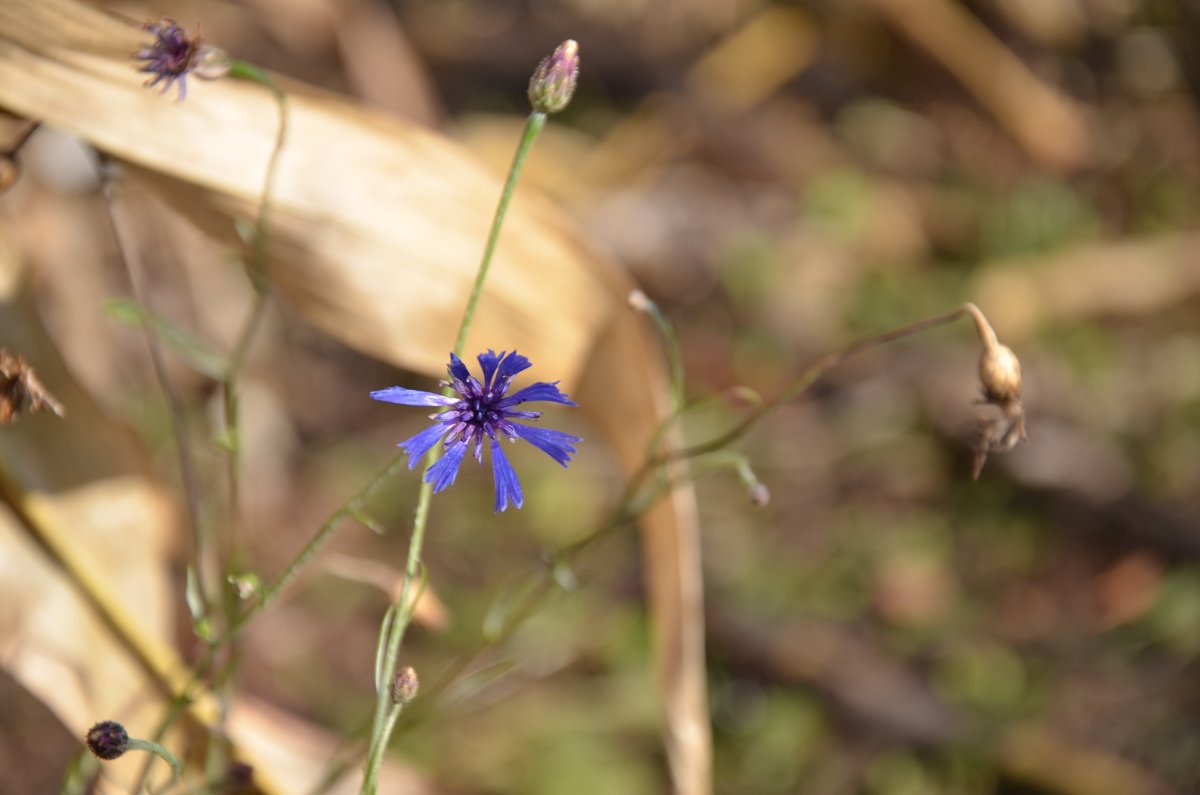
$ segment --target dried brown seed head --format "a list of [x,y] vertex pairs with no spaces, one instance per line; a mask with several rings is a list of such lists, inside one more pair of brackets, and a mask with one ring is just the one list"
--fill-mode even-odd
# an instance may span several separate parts
[[997,343],[989,347],[985,346],[979,362],[979,375],[982,383],[984,395],[988,402],[1003,405],[1021,399],[1022,381],[1020,363],[1013,351],[1007,346]]
[[0,425],[6,425],[16,420],[22,411],[34,412],[48,410],[61,417],[65,413],[62,405],[45,388],[37,378],[32,368],[27,365],[22,356],[10,354],[7,350],[0,349]]

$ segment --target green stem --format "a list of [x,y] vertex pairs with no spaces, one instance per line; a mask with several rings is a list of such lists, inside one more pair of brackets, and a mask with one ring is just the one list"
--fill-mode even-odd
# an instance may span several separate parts
[[272,187],[287,134],[288,120],[286,96],[274,83],[268,74],[254,66],[243,62],[235,62],[230,69],[233,75],[262,84],[272,92],[278,105],[279,119],[275,141],[266,169],[247,264],[247,272],[254,289],[254,302],[247,320],[237,338],[222,381],[224,405],[224,435],[228,444],[227,473],[231,515],[236,523],[240,505],[239,466],[240,440],[238,434],[239,408],[237,390],[237,381],[248,355],[250,347],[260,327],[268,294],[266,276],[269,252],[269,223],[272,206]]
[[953,321],[967,313],[968,309],[964,306],[948,313],[907,324],[885,332],[860,339],[840,350],[827,355],[804,371],[780,394],[763,405],[725,433],[708,441],[668,454],[661,455],[647,463],[653,468],[672,460],[693,457],[718,450],[746,435],[753,427],[787,403],[802,394],[818,380],[835,367],[851,356]]
[[[187,518],[192,559],[196,559],[202,583],[211,580],[216,575],[202,558],[202,552],[206,547],[207,529],[202,520],[202,508],[190,441],[187,430],[182,403],[169,378],[160,342],[154,324],[147,322],[143,327],[153,371],[165,398],[171,423],[171,433],[176,449]],[[142,291],[140,283],[116,208],[111,169],[102,168],[102,192],[118,256],[125,267],[125,272],[134,301],[141,307],[148,317],[152,317],[152,310]],[[207,588],[202,588],[205,595],[202,609],[206,617],[214,606],[208,601],[211,593]]]
[[685,408],[684,389],[684,372],[681,342],[676,328],[659,306],[639,291],[636,291],[639,299],[635,306],[645,312],[651,318],[663,339],[668,360],[670,384],[674,416],[678,416]]
[[[569,564],[581,553],[619,529],[628,526],[658,499],[680,485],[713,468],[734,468],[746,484],[758,481],[748,470],[744,457],[734,453],[719,455],[704,466],[675,479],[660,479],[649,489],[644,488],[646,480],[663,466],[675,460],[713,454],[740,438],[784,404],[800,396],[825,374],[852,355],[952,322],[970,311],[968,305],[948,313],[901,326],[885,332],[861,339],[823,358],[800,374],[784,391],[724,434],[710,441],[680,450],[649,456],[628,481],[613,510],[589,534],[561,548],[551,556],[550,565],[536,574],[537,582],[525,592],[517,607],[511,609],[499,630],[473,650],[460,658],[426,692],[426,698],[435,699],[476,659],[487,649],[509,637],[535,610],[552,588],[554,567]],[[676,412],[664,420],[664,426],[678,418]]]
[[172,769],[174,776],[174,780],[180,782],[186,791],[191,792],[183,778],[183,771],[181,763],[170,751],[158,743],[142,739],[130,738],[126,745],[126,750],[141,750],[146,751],[163,759]]
[[[409,601],[409,594],[419,571],[433,485],[423,479],[418,497],[403,584],[398,601],[401,607],[388,634],[381,683],[377,693],[377,701],[369,754],[361,791],[365,795],[374,795],[377,788],[378,769],[395,723],[388,684],[395,672],[399,650],[410,621],[413,607]],[[546,121],[546,114],[535,111],[529,115],[503,187],[473,285],[465,307],[453,349],[455,355],[461,357],[513,194],[526,158]],[[441,452],[436,444],[426,456],[426,470],[436,462]]]
[[499,237],[510,201],[525,160],[534,142],[545,124],[546,114],[535,111],[527,118],[523,133],[509,170],[493,220],[477,274],[468,299],[454,346],[454,353],[461,357],[465,343]]
[[[231,525],[237,522],[241,507],[240,488],[240,468],[239,463],[241,442],[239,430],[240,405],[238,397],[238,379],[253,341],[264,317],[268,292],[256,289],[251,310],[237,338],[222,384],[224,419],[223,439],[228,445],[226,449],[226,473],[228,484],[229,508],[232,521]],[[228,564],[229,556],[228,552],[223,557]]]

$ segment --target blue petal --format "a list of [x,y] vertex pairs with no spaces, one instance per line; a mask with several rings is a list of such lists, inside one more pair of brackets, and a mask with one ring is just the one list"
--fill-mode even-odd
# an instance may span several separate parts
[[514,350],[505,357],[503,355],[499,365],[499,375],[505,379],[511,379],[512,377],[530,367],[531,363],[529,359],[520,355]]
[[435,423],[435,424],[399,444],[400,448],[409,454],[408,469],[413,469],[418,461],[427,453],[430,448],[440,440],[450,427],[443,423]]
[[397,386],[371,392],[370,397],[376,400],[398,404],[416,406],[445,406],[456,402],[456,398],[447,397],[442,395],[425,391],[408,389]]
[[453,484],[467,448],[466,442],[460,441],[451,445],[440,459],[426,471],[423,480],[434,484],[434,493],[438,493]]
[[477,358],[481,367],[483,378],[484,387],[491,386],[492,378],[498,363],[505,355],[504,351],[497,355],[493,350],[489,349],[486,353],[479,354]]
[[505,511],[510,501],[519,509],[523,506],[523,493],[516,472],[511,466],[503,452],[501,444],[494,439],[491,444],[493,471],[495,486],[495,499],[494,508],[495,512]]
[[467,384],[470,379],[470,375],[465,365],[459,357],[453,353],[450,353],[451,362],[448,368],[449,373],[452,379]]
[[570,456],[576,452],[574,444],[582,441],[582,437],[577,437],[563,432],[526,425],[513,425],[520,437],[544,452],[563,466],[567,466],[570,460]]
[[504,398],[497,404],[497,408],[504,408],[526,402],[543,401],[560,403],[571,406],[577,405],[558,389],[557,383],[537,382],[522,389]]

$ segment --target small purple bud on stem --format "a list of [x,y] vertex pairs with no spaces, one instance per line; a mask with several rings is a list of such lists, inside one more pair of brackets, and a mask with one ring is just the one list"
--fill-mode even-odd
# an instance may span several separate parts
[[578,44],[574,40],[568,39],[557,47],[551,55],[543,59],[535,70],[530,81],[528,93],[529,99],[534,110],[541,113],[554,114],[564,109],[570,102],[576,88],[579,66]]
[[127,732],[121,724],[114,721],[104,721],[94,725],[87,733],[85,739],[87,747],[97,757],[103,760],[114,760],[123,755],[129,746],[129,737]]
[[254,767],[246,763],[234,760],[230,762],[226,772],[222,795],[245,795],[257,791],[254,786]]
[[396,672],[391,683],[391,690],[393,702],[401,706],[406,706],[416,698],[419,690],[419,679],[413,667],[406,666]]

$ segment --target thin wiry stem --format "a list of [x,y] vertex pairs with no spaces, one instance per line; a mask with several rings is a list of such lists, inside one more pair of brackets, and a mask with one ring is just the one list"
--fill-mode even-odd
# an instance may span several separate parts
[[[504,184],[474,282],[466,304],[454,346],[455,355],[461,357],[514,190],[526,158],[535,140],[545,125],[546,114],[535,111],[529,115]],[[420,569],[422,551],[433,487],[432,483],[423,480],[419,493],[403,583],[398,601],[402,608],[393,622],[387,639],[382,680],[386,684],[395,673],[399,649],[411,619],[413,607],[409,601],[409,595]],[[376,708],[369,754],[361,792],[365,795],[374,795],[377,788],[378,771],[395,722],[390,705],[391,696],[386,686],[378,688]],[[437,461],[441,451],[436,444],[426,456],[426,469]]]
[[230,357],[222,383],[225,428],[224,433],[229,443],[228,449],[227,472],[230,508],[235,524],[240,508],[239,465],[240,445],[237,381],[245,364],[250,348],[261,324],[269,291],[265,275],[269,256],[269,221],[272,208],[271,191],[287,132],[288,121],[286,96],[266,74],[256,69],[250,69],[246,75],[270,88],[277,101],[280,117],[273,149],[267,165],[247,267],[248,274],[254,287],[254,301],[248,317],[239,334]]
[[[226,650],[226,662],[220,671],[214,692],[217,697],[219,719],[222,724],[228,712],[234,669],[238,658],[236,642],[245,615],[237,613],[237,602],[221,576],[234,557],[234,531],[239,517],[239,407],[237,383],[252,344],[260,327],[269,293],[264,275],[269,253],[269,223],[273,182],[286,138],[288,122],[286,96],[266,73],[240,61],[235,66],[242,76],[265,85],[273,94],[279,107],[279,120],[274,145],[266,168],[247,268],[255,292],[251,311],[236,340],[221,381],[223,397],[223,427],[220,434],[227,443],[226,471],[229,505],[229,525],[224,539],[213,539],[197,532],[193,559],[204,563],[201,573],[207,613],[211,614],[219,605],[224,619],[224,631],[209,643],[205,655],[195,668],[190,682],[174,697],[159,725],[159,736],[165,733],[180,713],[180,707],[189,701],[188,693],[210,669],[222,649]],[[226,753],[217,741],[209,743],[208,768],[223,768]],[[144,784],[152,761],[151,756],[139,775],[137,789]]]
[[268,295],[267,291],[255,290],[252,307],[234,345],[222,386],[224,428],[221,435],[226,444],[226,471],[229,505],[232,523],[237,522],[241,507],[240,488],[240,404],[238,392],[238,379],[253,341],[261,324]]
[[[248,64],[239,64],[240,76],[261,84],[271,91],[278,105],[279,119],[274,143],[265,172],[246,270],[255,292],[250,313],[237,338],[222,381],[224,427],[221,434],[226,440],[226,471],[228,486],[228,522],[218,555],[225,573],[232,574],[231,564],[235,557],[236,537],[241,512],[240,475],[241,442],[239,418],[238,380],[264,316],[269,289],[265,274],[269,259],[271,198],[274,180],[287,135],[288,121],[286,94],[278,88],[268,74]],[[233,694],[234,675],[239,657],[237,634],[227,632],[226,662],[221,677],[222,684],[217,690],[223,724],[228,713]],[[208,774],[219,774],[227,764],[227,744],[214,737],[208,745]],[[237,596],[221,582],[221,592],[225,627],[232,626],[239,618]]]
[[[965,314],[977,315],[977,311],[971,303],[957,310],[904,325],[891,330],[863,338],[822,358],[799,374],[786,389],[725,433],[707,442],[676,450],[648,456],[645,462],[629,479],[614,508],[585,536],[561,548],[549,556],[548,563],[533,575],[534,581],[518,587],[521,597],[507,610],[502,623],[473,649],[455,660],[425,691],[424,699],[431,704],[454,683],[470,665],[489,649],[505,640],[533,615],[553,590],[556,568],[570,565],[585,551],[621,529],[632,526],[638,517],[659,499],[680,485],[702,474],[702,469],[692,469],[679,476],[656,479],[647,489],[647,480],[673,461],[707,456],[719,451],[741,438],[780,407],[804,394],[820,378],[851,356],[954,321]],[[740,458],[713,462],[715,467],[737,466]],[[678,419],[677,411],[663,422],[670,423]]]
[[[213,568],[216,562],[201,555],[206,546],[205,541],[206,530],[201,518],[201,498],[195,472],[194,457],[181,402],[168,375],[160,341],[152,323],[144,323],[142,326],[155,377],[167,403],[173,439],[176,449],[188,525],[188,536],[191,547],[189,558],[196,561],[202,582],[209,584],[215,575]],[[148,316],[152,315],[152,310],[141,287],[140,278],[131,260],[125,234],[116,210],[111,163],[103,162],[101,170],[102,194],[114,241],[133,298]],[[211,613],[213,605],[209,600],[212,592],[205,586],[205,615]]]
[[841,349],[827,355],[808,368],[799,376],[780,394],[757,409],[728,431],[708,441],[676,452],[648,463],[652,464],[651,468],[668,460],[692,457],[720,449],[743,437],[756,425],[784,405],[802,394],[818,380],[834,368],[853,355],[908,337],[929,329],[950,323],[967,313],[969,309],[965,306],[951,312],[903,325],[892,330],[860,339]]

